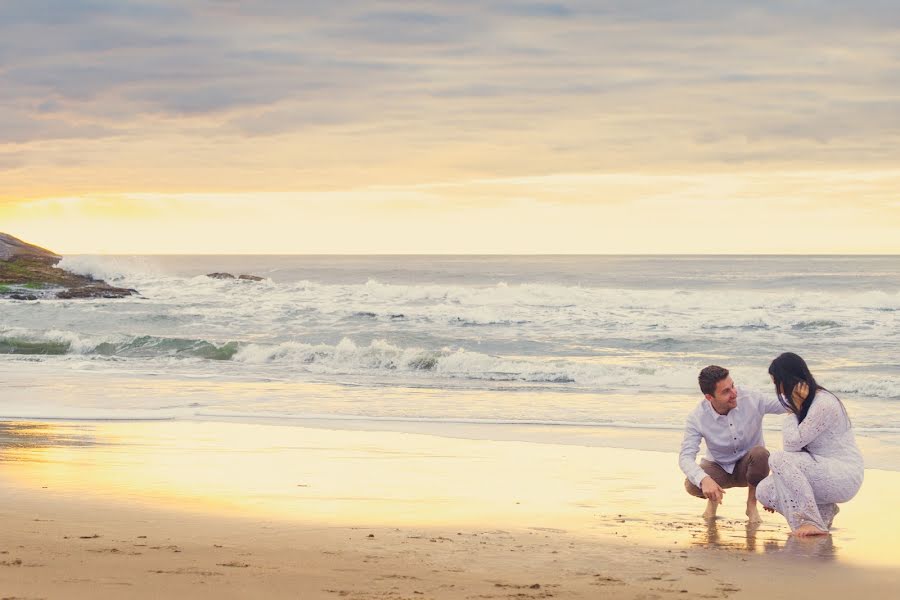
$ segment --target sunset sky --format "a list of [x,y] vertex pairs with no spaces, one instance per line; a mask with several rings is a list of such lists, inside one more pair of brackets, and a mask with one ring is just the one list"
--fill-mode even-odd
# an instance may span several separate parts
[[495,0],[344,2],[200,0],[8,0],[0,3],[0,230],[63,253],[900,253],[900,15],[895,1],[624,1],[522,2]]

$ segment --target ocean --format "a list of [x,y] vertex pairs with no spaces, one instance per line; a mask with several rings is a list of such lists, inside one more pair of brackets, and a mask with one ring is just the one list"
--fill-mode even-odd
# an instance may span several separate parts
[[[738,385],[773,392],[767,364],[782,351],[803,355],[820,383],[844,400],[870,467],[900,471],[900,256],[73,256],[64,258],[61,267],[139,290],[140,296],[118,300],[0,301],[0,418],[24,420],[223,420],[296,426],[413,431],[439,435],[677,451],[685,416],[701,398],[696,382],[698,370],[711,363],[729,367]],[[766,417],[767,442],[777,447],[781,417]],[[263,281],[221,280],[205,276],[213,272],[257,275]]]

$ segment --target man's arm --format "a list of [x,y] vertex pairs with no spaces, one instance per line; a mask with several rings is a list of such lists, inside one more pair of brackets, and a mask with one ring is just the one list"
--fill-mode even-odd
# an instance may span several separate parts
[[783,414],[789,411],[779,400],[777,396],[774,392],[768,394],[753,389],[741,388],[741,391],[745,392],[748,396],[752,397],[754,401],[760,408],[762,414]]
[[687,420],[679,458],[679,466],[689,480],[700,488],[702,480],[708,476],[696,462],[696,457],[699,451],[700,443],[702,436],[695,422],[692,414]]

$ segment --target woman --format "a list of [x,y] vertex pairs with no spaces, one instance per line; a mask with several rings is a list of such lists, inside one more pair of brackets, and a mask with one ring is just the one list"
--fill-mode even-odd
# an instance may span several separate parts
[[863,459],[855,441],[849,418],[843,405],[835,395],[817,384],[803,359],[794,353],[783,353],[772,362],[769,369],[779,400],[793,414],[786,416],[783,429],[784,451],[773,452],[769,460],[770,475],[758,484],[757,497],[767,511],[784,514],[795,536],[826,535],[838,510],[837,503],[847,502],[857,494],[863,479]]

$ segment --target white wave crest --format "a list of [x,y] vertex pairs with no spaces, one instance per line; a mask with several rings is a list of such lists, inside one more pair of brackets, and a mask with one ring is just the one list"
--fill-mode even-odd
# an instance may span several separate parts
[[104,280],[108,282],[128,280],[141,280],[151,276],[159,276],[160,270],[144,257],[128,257],[81,255],[64,257],[58,266],[71,272]]
[[415,347],[403,348],[382,340],[374,340],[368,345],[359,345],[347,337],[334,346],[323,344],[313,345],[294,341],[275,345],[249,344],[241,347],[232,360],[253,364],[273,363],[296,370],[312,373],[334,375],[353,375],[397,372],[439,378],[505,382],[520,382],[564,384],[602,388],[618,388],[645,385],[648,377],[654,377],[654,385],[669,389],[693,389],[696,374],[694,367],[651,366],[643,365],[635,367],[562,358],[503,357],[461,349],[444,348],[432,350]]
[[840,377],[832,383],[828,384],[828,389],[836,393],[864,397],[887,398],[900,398],[900,378],[887,375],[882,375],[877,377],[860,378],[850,377]]
[[428,368],[429,352],[419,348],[400,348],[382,340],[375,340],[367,346],[359,346],[347,337],[335,346],[323,345],[313,345],[300,342],[287,342],[272,346],[249,344],[241,348],[234,356],[235,361],[258,364],[273,362],[286,362],[304,367],[306,371],[332,374],[353,373],[363,370],[399,370],[414,371]]
[[520,381],[562,383],[576,383],[576,377],[557,361],[548,362],[523,359],[512,359],[487,355],[462,349],[440,358],[437,362],[435,370],[437,374],[448,377],[500,381]]
[[68,347],[67,352],[73,354],[87,354],[93,351],[99,345],[104,342],[118,343],[127,338],[123,336],[89,336],[70,331],[56,330],[37,331],[21,328],[0,329],[0,338],[20,340],[35,343],[43,343],[62,344]]

